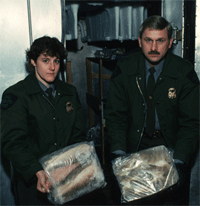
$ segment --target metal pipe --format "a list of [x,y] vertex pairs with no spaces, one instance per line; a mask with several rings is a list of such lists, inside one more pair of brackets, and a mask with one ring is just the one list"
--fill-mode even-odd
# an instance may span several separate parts
[[83,43],[87,42],[87,36],[85,36],[84,29],[84,28],[81,22],[79,20],[78,25],[80,26],[81,36],[81,40]]
[[27,0],[27,5],[28,19],[29,30],[29,34],[30,46],[31,46],[33,42],[32,31],[32,24],[31,15],[31,11],[30,0]]

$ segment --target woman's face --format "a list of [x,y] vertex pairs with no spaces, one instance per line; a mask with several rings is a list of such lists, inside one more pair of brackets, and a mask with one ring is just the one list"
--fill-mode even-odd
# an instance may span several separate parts
[[47,87],[49,87],[49,84],[53,82],[57,76],[58,72],[60,68],[60,59],[57,57],[52,57],[45,53],[43,53],[37,58],[36,63],[32,58],[31,61],[32,64],[35,68],[35,74],[37,79],[41,82]]

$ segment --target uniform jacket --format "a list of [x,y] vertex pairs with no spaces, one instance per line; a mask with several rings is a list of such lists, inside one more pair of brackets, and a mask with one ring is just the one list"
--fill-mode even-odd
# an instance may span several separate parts
[[[157,81],[153,97],[154,103],[156,108],[161,129],[168,146],[174,150],[174,158],[179,159],[187,163],[195,149],[196,143],[197,145],[199,123],[198,119],[199,115],[199,105],[198,101],[199,89],[199,81],[191,63],[179,57],[168,52],[164,63],[162,72]],[[108,140],[110,144],[111,152],[118,150],[122,150],[129,153],[132,152],[136,152],[140,144],[143,132],[147,109],[145,99],[146,86],[145,73],[145,58],[141,51],[132,54],[119,61],[110,82],[110,87],[107,99],[105,116],[106,120],[106,126],[108,130]]]
[[55,82],[56,89],[55,106],[52,105],[40,87],[34,74],[31,74],[23,80],[12,86],[5,91],[2,98],[1,110],[2,114],[2,149],[5,155],[11,162],[14,168],[25,181],[29,182],[38,170],[43,170],[38,160],[41,157],[66,146],[72,144],[82,141],[85,141],[85,126],[82,108],[78,98],[76,88],[63,82],[58,79]]

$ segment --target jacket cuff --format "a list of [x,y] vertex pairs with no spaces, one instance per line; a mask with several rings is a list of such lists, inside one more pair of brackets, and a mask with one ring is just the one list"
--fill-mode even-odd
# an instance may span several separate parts
[[113,153],[117,155],[126,155],[126,152],[122,150],[116,150],[111,153]]
[[177,163],[184,164],[184,162],[182,160],[178,159],[174,159],[174,163],[176,164]]
[[189,163],[189,159],[188,156],[187,156],[184,154],[176,152],[174,152],[173,156],[174,160],[177,159],[182,161],[183,163],[188,164]]
[[40,163],[38,162],[36,163],[31,165],[30,167],[26,172],[22,173],[22,175],[24,179],[27,183],[30,183],[34,181],[36,177],[36,175],[35,175],[38,171],[43,170],[43,169]]

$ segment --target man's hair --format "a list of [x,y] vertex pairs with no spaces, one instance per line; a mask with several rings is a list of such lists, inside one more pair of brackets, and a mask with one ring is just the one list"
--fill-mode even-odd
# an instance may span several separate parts
[[62,61],[63,59],[67,57],[67,52],[63,45],[57,38],[53,37],[52,38],[48,36],[43,36],[43,37],[36,39],[32,44],[30,48],[30,50],[26,50],[26,59],[28,63],[28,70],[29,72],[33,72],[34,71],[34,67],[31,63],[31,59],[33,59],[35,63],[36,62],[38,57],[42,54],[46,54],[52,57],[56,56],[58,58]]
[[142,24],[140,28],[139,34],[141,39],[144,32],[147,28],[158,30],[162,30],[166,28],[167,29],[168,37],[170,40],[172,36],[172,27],[170,23],[164,18],[162,17],[157,15],[153,15],[153,16],[148,17]]

